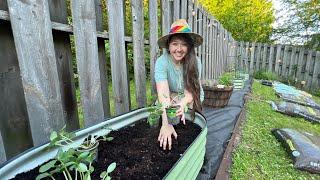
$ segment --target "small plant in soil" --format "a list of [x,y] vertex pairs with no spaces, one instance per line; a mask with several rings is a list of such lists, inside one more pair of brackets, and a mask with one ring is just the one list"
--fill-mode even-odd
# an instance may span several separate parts
[[[79,147],[75,148],[71,148],[66,151],[59,149],[57,154],[54,159],[46,163],[40,167],[39,172],[40,173],[35,180],[38,180],[49,177],[54,180],[53,174],[62,173],[66,180],[77,180],[79,176],[81,180],[91,180],[91,174],[94,170],[92,164],[95,159],[97,159],[99,141],[112,141],[114,137],[110,137],[104,136],[100,137],[92,135],[89,135]],[[74,142],[72,139],[75,135],[74,133],[70,133],[66,132],[65,127],[58,132],[53,131],[50,136],[50,143],[48,147],[51,148],[57,146],[62,147],[70,144]],[[117,164],[113,163],[108,167],[106,172],[100,175],[104,179],[111,179],[109,175],[115,168]]]
[[[176,116],[176,113],[180,106],[175,104],[178,102],[184,97],[184,94],[183,93],[179,93],[179,94],[172,98],[172,100],[168,103],[162,103],[162,104],[157,101],[156,101],[155,105],[150,107],[149,110],[149,115],[147,120],[150,126],[153,127],[158,127],[159,123],[160,116],[162,115],[163,111],[163,106],[165,110],[168,118],[168,123],[173,125],[177,125],[180,121],[180,119],[181,117]],[[166,97],[165,95],[162,96]]]
[[233,84],[233,80],[234,78],[232,73],[223,73],[219,78],[219,83],[218,85],[228,86],[232,86]]
[[114,162],[112,163],[108,166],[107,170],[102,172],[100,175],[101,180],[109,180],[112,178],[108,175],[112,172],[113,172],[116,167],[116,163]]

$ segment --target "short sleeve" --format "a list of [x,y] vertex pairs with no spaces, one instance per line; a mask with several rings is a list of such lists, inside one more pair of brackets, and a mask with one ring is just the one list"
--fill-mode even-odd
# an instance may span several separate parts
[[164,56],[160,56],[157,60],[155,64],[155,72],[154,77],[156,82],[158,82],[163,81],[168,79],[167,75],[168,73],[167,62]]

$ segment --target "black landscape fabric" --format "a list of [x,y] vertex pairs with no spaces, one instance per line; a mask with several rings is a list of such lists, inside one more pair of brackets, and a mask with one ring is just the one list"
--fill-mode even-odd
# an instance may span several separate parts
[[207,120],[208,131],[207,138],[206,151],[204,163],[200,172],[197,178],[202,180],[213,179],[216,174],[223,156],[224,152],[231,137],[235,125],[239,115],[244,105],[244,99],[245,95],[249,93],[251,89],[251,80],[247,80],[243,89],[234,91],[231,96],[227,106],[223,108],[216,108],[204,107],[203,113]]

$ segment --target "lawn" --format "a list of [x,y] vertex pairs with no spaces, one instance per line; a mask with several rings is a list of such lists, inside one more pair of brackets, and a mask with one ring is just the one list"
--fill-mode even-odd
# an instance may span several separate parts
[[[242,135],[241,136],[241,140],[238,146],[233,153],[233,164],[231,170],[231,178],[234,179],[309,179],[320,179],[320,175],[313,174],[295,169],[289,156],[281,145],[271,133],[271,129],[276,128],[289,128],[307,131],[315,134],[320,135],[320,124],[314,124],[301,118],[290,117],[273,111],[267,101],[278,99],[275,94],[273,89],[270,87],[262,85],[255,80],[252,87],[252,93],[250,99],[246,105],[246,119],[241,128]],[[319,97],[313,97],[319,104],[320,100]]]

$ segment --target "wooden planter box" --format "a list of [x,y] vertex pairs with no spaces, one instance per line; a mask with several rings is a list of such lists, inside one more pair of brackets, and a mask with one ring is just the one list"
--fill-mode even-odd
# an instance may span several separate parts
[[[206,121],[204,117],[196,112],[196,116],[194,122],[201,127],[201,131],[196,138],[187,149],[181,156],[175,164],[167,173],[162,179],[175,179],[179,178],[186,179],[196,179],[197,176],[202,166],[204,160],[206,140],[207,130]],[[14,177],[18,174],[28,171],[35,168],[40,165],[55,157],[59,148],[55,148],[48,150],[44,149],[48,146],[48,143],[43,145],[29,150],[23,153],[2,165],[0,168],[0,175],[1,179],[9,179]],[[112,129],[117,130],[129,126],[146,119],[148,117],[149,113],[147,108],[143,108],[131,112],[114,118],[85,129],[76,132],[76,136],[73,144],[64,147],[65,151],[71,147],[76,147],[80,145],[87,136],[89,134],[93,135],[102,136],[110,133],[110,129],[104,128],[107,126]],[[186,118],[190,120],[190,114],[186,114]]]
[[204,94],[204,100],[203,105],[212,107],[217,108],[221,108],[227,105],[230,98],[232,94],[233,88],[233,86],[227,86],[223,88],[219,88],[215,86],[212,87],[208,86],[203,86]]

